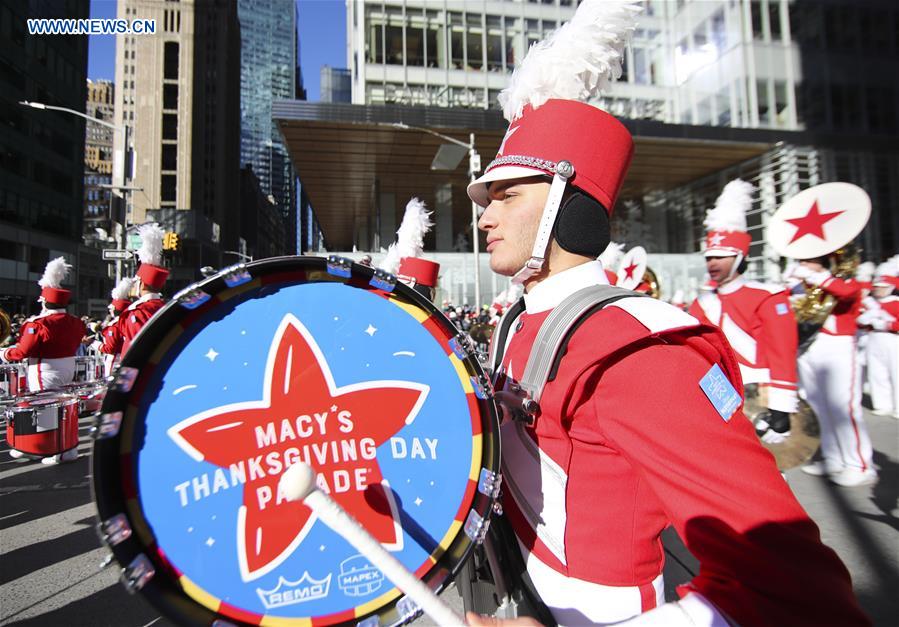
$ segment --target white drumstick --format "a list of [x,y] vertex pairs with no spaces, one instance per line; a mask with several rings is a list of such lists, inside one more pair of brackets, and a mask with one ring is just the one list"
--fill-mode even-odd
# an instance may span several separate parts
[[301,500],[326,524],[354,547],[410,598],[439,625],[448,626],[465,625],[464,619],[456,613],[427,586],[408,570],[391,554],[353,517],[327,495],[319,489],[315,482],[316,473],[308,464],[297,462],[290,466],[280,479],[280,488],[287,499],[291,501]]

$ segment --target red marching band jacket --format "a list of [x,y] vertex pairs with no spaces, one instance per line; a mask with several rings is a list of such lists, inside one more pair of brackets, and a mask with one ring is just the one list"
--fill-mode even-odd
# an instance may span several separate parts
[[796,412],[798,402],[797,389],[798,376],[797,367],[798,334],[796,321],[792,312],[787,291],[782,287],[738,278],[711,292],[702,293],[689,308],[689,313],[702,322],[720,328],[736,355],[743,383],[769,383],[768,403],[770,408],[787,412]]
[[121,316],[118,325],[122,338],[121,356],[125,354],[144,325],[149,321],[152,316],[164,306],[165,302],[158,293],[151,293],[145,295],[131,304]]
[[862,297],[862,284],[854,279],[846,280],[832,276],[821,284],[822,290],[827,294],[834,297],[837,301],[831,313],[825,321],[820,332],[829,335],[854,336],[858,328],[856,320],[861,311]]
[[80,319],[60,310],[51,310],[30,318],[23,324],[17,344],[4,350],[2,354],[3,360],[12,362],[28,360],[28,385],[30,392],[39,391],[71,382],[74,375],[76,353],[86,333],[86,326]]
[[[504,508],[524,550],[537,591],[551,607],[575,608],[573,622],[614,622],[648,610],[665,601],[660,579],[664,561],[660,533],[672,524],[700,563],[700,573],[678,593],[698,592],[739,625],[771,625],[868,624],[853,595],[849,574],[833,551],[822,544],[817,526],[811,521],[779,473],[770,453],[761,446],[752,425],[735,404],[724,414],[700,384],[711,375],[732,382],[734,396],[742,393],[737,364],[722,332],[665,303],[647,298],[624,298],[595,313],[574,331],[555,378],[544,387],[540,414],[532,428],[515,422],[503,425]],[[549,311],[522,315],[505,352],[497,385],[501,387],[522,374],[538,330]]]
[[879,308],[893,318],[888,327],[879,332],[886,332],[895,334],[899,333],[899,296],[891,295],[877,300],[877,304]]

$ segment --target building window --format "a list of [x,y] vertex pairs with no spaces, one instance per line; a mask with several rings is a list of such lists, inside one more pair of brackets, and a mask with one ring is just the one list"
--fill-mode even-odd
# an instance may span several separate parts
[[725,50],[727,45],[726,36],[727,38],[724,10],[720,8],[712,17],[710,21],[712,43],[713,43],[719,53]]
[[168,109],[177,110],[178,106],[178,86],[175,84],[163,84],[163,108]]
[[162,116],[162,140],[177,140],[177,133],[178,119],[176,114],[164,113]]
[[161,191],[160,198],[161,202],[175,202],[176,200],[177,177],[173,174],[161,174]]
[[778,127],[789,127],[789,107],[786,82],[782,81],[775,81],[774,84],[775,109],[776,123]]
[[759,125],[764,126],[771,126],[771,119],[768,98],[768,84],[766,79],[759,79],[756,81],[757,95],[757,109]]
[[769,18],[769,26],[772,41],[778,41],[782,39],[782,30],[780,16],[779,0],[769,0],[768,8]]
[[165,42],[164,47],[164,74],[163,76],[165,79],[178,80],[179,56],[179,42]]
[[764,38],[762,22],[762,9],[760,0],[751,0],[750,5],[751,20],[753,35],[753,39],[761,40]]
[[161,169],[165,171],[172,171],[177,170],[177,144],[170,144],[166,143],[161,145]]

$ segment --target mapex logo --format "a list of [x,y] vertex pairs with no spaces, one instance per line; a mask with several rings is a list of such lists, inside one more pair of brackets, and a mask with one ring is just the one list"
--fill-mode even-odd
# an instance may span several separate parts
[[257,592],[262,602],[267,609],[272,609],[328,597],[332,574],[328,574],[324,579],[314,580],[306,570],[303,575],[298,581],[292,582],[287,580],[283,577],[279,577],[278,585],[272,590],[257,588]]
[[384,576],[381,571],[372,566],[369,561],[360,555],[355,555],[341,562],[338,583],[339,588],[348,596],[365,596],[379,589],[384,581]]

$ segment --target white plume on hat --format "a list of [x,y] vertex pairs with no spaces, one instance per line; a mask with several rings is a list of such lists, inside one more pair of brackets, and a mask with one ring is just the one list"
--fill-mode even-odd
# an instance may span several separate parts
[[161,265],[162,258],[164,231],[157,223],[146,223],[139,227],[138,232],[141,238],[141,247],[136,251],[140,262],[157,266]]
[[58,289],[62,287],[62,283],[68,275],[69,271],[73,266],[67,263],[64,257],[60,256],[48,262],[45,268],[42,278],[38,281],[38,285],[42,288],[50,287]]
[[884,262],[877,266],[876,273],[877,276],[882,276],[899,277],[899,254],[897,254],[888,259]]
[[125,300],[129,299],[130,292],[133,286],[135,279],[131,277],[127,277],[120,279],[116,286],[111,291],[111,298],[115,300]]
[[876,269],[875,264],[870,261],[866,261],[859,264],[856,270],[855,277],[858,281],[868,282],[873,279]]
[[389,246],[387,254],[380,264],[380,268],[394,274],[398,271],[401,259],[405,257],[420,257],[423,251],[423,240],[432,225],[430,218],[431,212],[427,211],[425,203],[414,196],[407,204],[402,222],[397,232],[397,242]]
[[751,207],[753,193],[756,189],[752,184],[740,179],[734,179],[727,184],[717,199],[714,207],[708,211],[704,222],[705,227],[710,231],[720,231],[729,232],[738,231],[747,232],[746,213]]
[[612,272],[616,272],[624,253],[623,252],[625,245],[624,243],[617,243],[612,240],[598,258],[604,269],[610,270]]
[[513,74],[508,87],[501,92],[498,99],[507,120],[511,122],[519,118],[526,104],[536,108],[553,98],[586,101],[607,89],[613,81],[620,77],[624,48],[630,35],[636,27],[637,16],[642,10],[641,3],[633,0],[583,0],[571,20],[563,25],[546,39],[533,45]]

